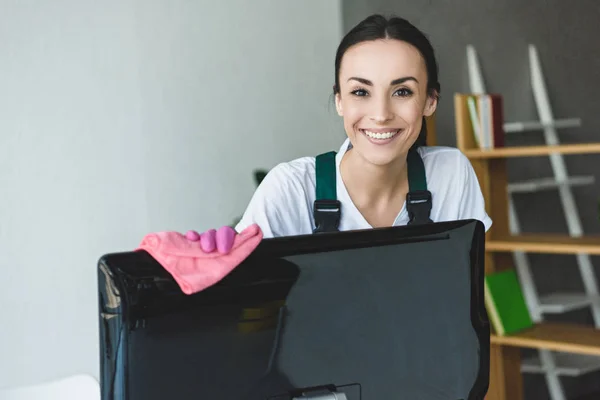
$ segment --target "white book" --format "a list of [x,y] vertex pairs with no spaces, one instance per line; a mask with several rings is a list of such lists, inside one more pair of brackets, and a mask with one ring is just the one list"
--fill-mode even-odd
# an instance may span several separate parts
[[491,134],[491,98],[487,95],[483,94],[479,96],[479,113],[481,128],[481,137],[484,149],[491,149],[493,145]]

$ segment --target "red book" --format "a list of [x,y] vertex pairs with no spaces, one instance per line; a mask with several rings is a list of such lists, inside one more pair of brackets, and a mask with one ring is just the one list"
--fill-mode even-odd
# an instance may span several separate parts
[[501,95],[497,94],[490,94],[489,96],[491,103],[491,122],[492,132],[491,132],[493,144],[492,148],[504,147],[505,143],[504,119],[503,104],[503,99]]

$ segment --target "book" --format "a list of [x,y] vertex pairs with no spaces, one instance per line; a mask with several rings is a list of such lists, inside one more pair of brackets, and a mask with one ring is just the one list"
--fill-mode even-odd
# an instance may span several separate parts
[[478,110],[477,112],[476,98],[473,96],[468,96],[467,101],[469,109],[469,113],[474,134],[475,143],[477,147],[482,148],[482,142],[483,140],[481,131],[481,127],[479,123]]
[[463,147],[470,148],[475,147],[483,150],[504,147],[505,142],[503,99],[501,95],[493,93],[475,94],[471,94],[455,93],[455,115],[457,126],[460,132],[467,132],[468,137],[459,136],[459,147]]
[[491,110],[491,106],[488,94],[482,94],[477,96],[478,107],[479,113],[479,124],[481,132],[483,145],[482,148],[484,149],[488,149],[492,148],[491,129],[490,118]]
[[518,332],[533,326],[533,322],[525,302],[518,278],[514,269],[511,269],[486,275],[484,280],[485,302],[487,312],[492,326],[497,335],[506,335]]
[[469,149],[476,148],[483,148],[483,140],[478,116],[479,112],[477,109],[477,96],[472,94],[455,93],[454,99],[455,115],[455,121],[457,132],[463,132],[465,133],[457,136],[457,144],[459,148]]
[[501,95],[497,94],[489,94],[490,108],[490,126],[492,142],[492,147],[497,148],[504,147],[504,139],[505,135],[504,126],[504,119],[503,100]]

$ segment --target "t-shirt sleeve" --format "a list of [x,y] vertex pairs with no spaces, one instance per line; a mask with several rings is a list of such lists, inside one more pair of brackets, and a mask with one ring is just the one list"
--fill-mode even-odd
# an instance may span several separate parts
[[305,225],[311,221],[301,215],[302,208],[298,201],[304,198],[303,189],[286,164],[282,163],[270,170],[254,193],[241,219],[234,229],[239,233],[252,224],[256,224],[261,228],[264,238],[280,237],[293,235],[306,229]]
[[253,224],[259,225],[265,238],[281,236],[280,223],[281,219],[279,207],[280,202],[276,193],[279,179],[277,178],[279,174],[277,170],[271,170],[265,177],[254,193],[241,219],[235,227],[235,230],[239,233],[248,227]]
[[459,219],[475,219],[479,220],[484,224],[486,233],[492,225],[492,220],[488,215],[485,208],[485,201],[479,183],[477,176],[469,160],[461,152],[459,169],[460,167],[463,171],[464,181],[462,188],[462,192],[459,207]]

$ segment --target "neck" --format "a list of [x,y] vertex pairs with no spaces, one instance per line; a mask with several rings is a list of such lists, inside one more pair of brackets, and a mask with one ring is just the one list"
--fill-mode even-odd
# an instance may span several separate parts
[[351,149],[345,153],[340,166],[340,171],[345,185],[355,202],[367,206],[371,206],[382,205],[391,202],[396,202],[399,196],[405,197],[408,187],[408,181],[406,157],[402,157],[389,164],[380,166],[371,164],[365,160],[357,153]]

